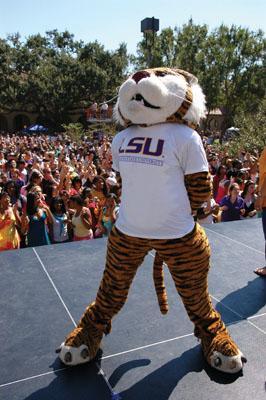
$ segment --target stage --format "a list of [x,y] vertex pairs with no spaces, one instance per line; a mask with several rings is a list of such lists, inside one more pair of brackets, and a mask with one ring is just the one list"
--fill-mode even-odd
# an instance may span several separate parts
[[264,265],[264,239],[260,219],[217,224],[204,226],[212,247],[211,270],[209,276],[209,288],[213,303],[222,316],[232,336],[248,360],[243,373],[235,376],[220,373],[210,368],[203,359],[200,346],[193,334],[193,326],[186,314],[167,270],[165,276],[170,309],[166,317],[160,314],[152,279],[153,252],[148,254],[133,283],[126,305],[114,320],[111,334],[105,337],[102,344],[102,355],[97,361],[78,367],[66,367],[58,360],[55,350],[78,321],[85,308],[95,297],[104,267],[106,243],[105,239],[8,251],[0,254],[0,301],[1,307],[0,322],[0,343],[2,355],[0,359],[0,400],[102,400],[116,398],[116,393],[124,400],[192,400],[201,399],[238,400],[265,399],[266,361],[266,279],[258,277],[253,273],[254,268]]

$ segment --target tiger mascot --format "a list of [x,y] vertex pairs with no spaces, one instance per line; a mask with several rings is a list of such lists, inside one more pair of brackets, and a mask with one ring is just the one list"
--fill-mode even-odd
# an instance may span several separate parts
[[115,136],[112,143],[113,169],[120,173],[122,181],[122,199],[118,218],[108,240],[106,266],[95,301],[88,306],[78,325],[66,338],[57,351],[62,362],[68,365],[75,365],[87,362],[95,358],[104,334],[108,334],[111,329],[111,320],[120,310],[126,301],[129,289],[137,271],[148,252],[154,249],[156,253],[154,264],[154,279],[161,312],[166,313],[168,308],[163,276],[163,263],[167,264],[177,290],[183,302],[189,317],[195,326],[194,333],[200,340],[205,358],[212,367],[227,373],[236,373],[241,370],[246,359],[231,338],[218,312],[213,308],[208,291],[207,278],[209,267],[210,249],[208,240],[203,230],[194,220],[193,215],[211,195],[211,184],[205,152],[200,137],[195,130],[201,118],[205,116],[205,98],[196,78],[191,74],[182,70],[165,68],[155,68],[138,71],[128,78],[121,86],[114,112],[115,119],[126,128]]

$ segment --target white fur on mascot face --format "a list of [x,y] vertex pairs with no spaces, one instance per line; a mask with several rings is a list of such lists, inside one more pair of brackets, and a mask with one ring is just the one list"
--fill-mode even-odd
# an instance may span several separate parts
[[143,124],[150,125],[165,122],[182,122],[197,125],[201,118],[205,117],[206,112],[205,103],[205,97],[200,86],[198,84],[197,78],[191,74],[182,70],[166,68],[156,68],[139,71],[130,76],[121,86],[119,92],[118,100],[114,109],[114,118],[123,126],[127,126],[131,124]]

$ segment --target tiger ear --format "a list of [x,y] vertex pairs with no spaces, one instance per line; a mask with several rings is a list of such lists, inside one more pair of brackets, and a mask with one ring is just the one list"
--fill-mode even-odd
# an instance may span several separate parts
[[186,80],[189,85],[195,84],[198,83],[198,79],[192,74],[188,72],[181,69],[175,68],[171,69],[177,74],[182,75]]

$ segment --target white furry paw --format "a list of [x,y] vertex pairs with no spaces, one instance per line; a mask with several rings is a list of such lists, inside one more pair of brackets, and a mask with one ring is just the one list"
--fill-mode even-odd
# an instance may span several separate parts
[[64,341],[56,351],[58,354],[60,359],[65,365],[72,366],[77,365],[91,361],[89,354],[88,348],[86,345],[82,345],[78,347],[65,346]]
[[247,361],[247,360],[240,351],[238,355],[232,356],[226,356],[217,351],[216,351],[211,355],[210,359],[211,363],[210,363],[212,367],[220,371],[227,373],[233,374],[237,373],[242,370],[243,366]]

